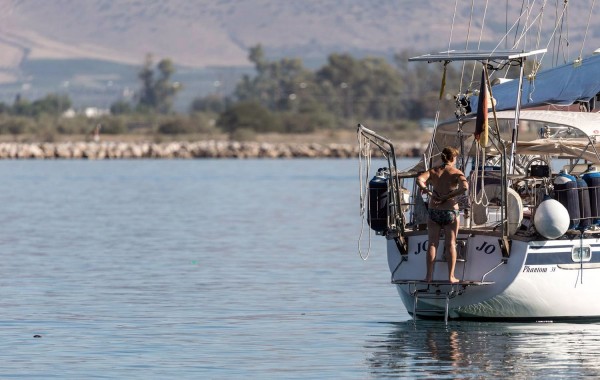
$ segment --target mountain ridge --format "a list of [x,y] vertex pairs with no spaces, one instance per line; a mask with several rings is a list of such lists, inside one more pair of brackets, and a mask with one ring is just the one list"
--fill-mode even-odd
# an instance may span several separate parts
[[[220,0],[195,2],[187,0],[149,0],[139,1],[117,0],[49,0],[42,2],[34,0],[0,0],[0,46],[4,52],[0,60],[0,67],[13,68],[24,59],[51,59],[92,58],[138,65],[148,52],[162,57],[170,57],[179,64],[192,67],[248,65],[247,52],[250,47],[260,43],[272,51],[297,47],[320,54],[324,47],[337,47],[342,51],[350,49],[383,51],[401,50],[411,47],[422,47],[426,50],[443,48],[450,31],[451,21],[455,18],[454,37],[457,44],[463,40],[471,21],[471,40],[479,29],[484,11],[487,15],[489,25],[495,24],[496,33],[504,23],[505,4],[493,3],[485,10],[481,5],[474,9],[474,14],[478,19],[469,20],[470,4],[459,5],[454,15],[454,3],[431,0],[413,1],[343,0],[333,2],[325,0],[305,0],[301,2],[268,0]],[[590,11],[581,3],[571,5],[569,18],[583,21]],[[571,26],[576,32],[570,36],[576,43],[582,27],[577,23]],[[484,42],[490,43],[495,41],[491,33],[487,32],[482,37]],[[600,25],[593,29],[593,34],[600,34]],[[518,12],[514,10],[510,16],[514,18]]]
[[[484,31],[481,35],[481,46],[496,46],[500,36],[507,31],[511,42],[517,37],[506,20],[516,20],[522,2],[512,0],[509,15],[505,16],[506,6],[505,2],[492,2],[486,7],[482,4],[474,4],[472,20],[470,2],[441,2],[437,0],[408,1],[404,0],[314,0],[292,1],[262,0],[49,0],[0,0],[0,84],[12,86],[3,93],[0,88],[0,100],[12,97],[21,89],[37,88],[37,93],[44,93],[37,82],[43,74],[28,70],[39,62],[67,70],[77,60],[97,61],[97,68],[105,62],[123,66],[121,71],[134,74],[129,83],[121,84],[122,89],[136,81],[134,68],[142,65],[147,54],[152,54],[156,59],[169,58],[179,67],[187,68],[194,72],[231,67],[252,68],[247,56],[250,47],[262,44],[269,60],[284,57],[300,58],[305,62],[324,63],[330,53],[347,53],[391,57],[394,53],[409,49],[424,53],[452,48],[464,49],[467,34],[471,48],[478,46],[484,12],[486,16]],[[572,2],[567,20],[581,21],[570,24],[569,46],[578,46],[583,39],[588,18],[592,17],[585,56],[599,46],[590,46],[600,38],[600,23],[587,4]],[[55,78],[41,78],[47,81],[54,80],[54,87],[92,83],[97,87],[104,83],[117,83],[124,75],[102,76],[90,69],[89,78],[82,78],[66,71]],[[210,74],[204,80],[205,92],[212,88],[217,76]],[[554,26],[545,19],[545,33],[551,32]],[[548,7],[546,17],[552,18],[556,12]]]

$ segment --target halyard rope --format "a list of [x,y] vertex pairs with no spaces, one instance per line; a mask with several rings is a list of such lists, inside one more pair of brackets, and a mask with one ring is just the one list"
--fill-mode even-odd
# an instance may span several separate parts
[[[365,225],[365,221],[367,216],[367,205],[369,201],[369,171],[371,164],[371,147],[369,141],[359,133],[358,138],[359,150],[358,154],[359,164],[359,177],[360,199],[360,206],[361,226],[358,241],[358,253],[362,260],[367,260],[369,256],[371,248],[371,233],[369,227],[368,242],[368,248],[365,257],[363,254],[361,247],[361,243]],[[364,155],[365,163],[362,159]]]

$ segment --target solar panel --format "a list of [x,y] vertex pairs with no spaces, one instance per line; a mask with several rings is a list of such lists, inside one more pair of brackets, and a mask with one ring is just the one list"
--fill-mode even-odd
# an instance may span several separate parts
[[538,50],[529,51],[507,50],[496,50],[490,51],[476,50],[456,51],[454,50],[436,53],[432,53],[410,58],[409,61],[443,62],[446,61],[469,61],[474,60],[478,61],[485,60],[511,60],[518,59],[546,52],[548,49],[542,49]]

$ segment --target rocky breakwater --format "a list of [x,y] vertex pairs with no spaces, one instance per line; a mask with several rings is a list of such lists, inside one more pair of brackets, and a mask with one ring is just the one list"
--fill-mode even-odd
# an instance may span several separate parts
[[[210,141],[156,143],[144,142],[72,142],[50,143],[0,143],[0,159],[140,159],[144,158],[159,159],[227,158],[353,158],[358,156],[358,146],[350,144],[323,144],[238,142],[209,140]],[[399,157],[418,157],[425,148],[424,144],[416,143],[399,143],[395,150]],[[377,151],[372,153],[377,157]]]

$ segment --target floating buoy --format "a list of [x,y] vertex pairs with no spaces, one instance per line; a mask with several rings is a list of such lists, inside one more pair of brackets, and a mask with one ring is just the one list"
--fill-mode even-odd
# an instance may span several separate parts
[[555,239],[563,235],[569,229],[570,217],[568,211],[563,204],[556,200],[548,197],[540,203],[535,212],[534,221],[534,225],[538,233],[548,239]]

